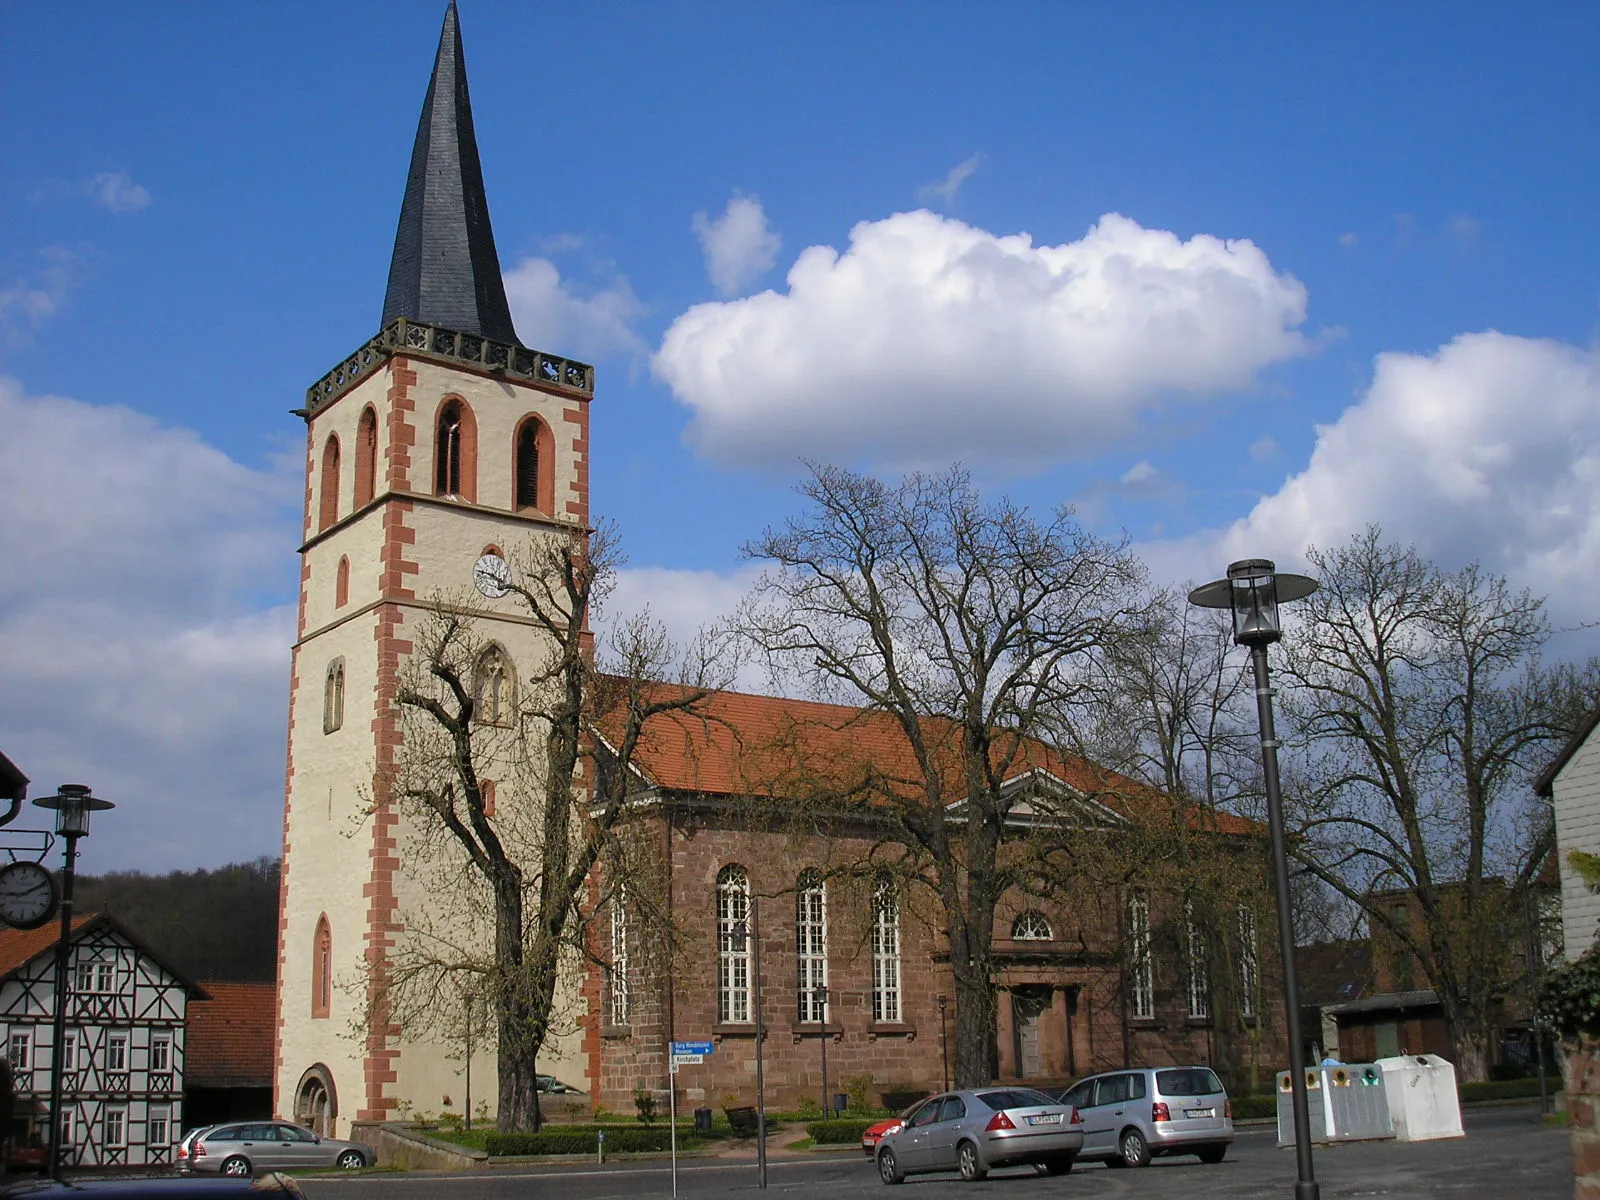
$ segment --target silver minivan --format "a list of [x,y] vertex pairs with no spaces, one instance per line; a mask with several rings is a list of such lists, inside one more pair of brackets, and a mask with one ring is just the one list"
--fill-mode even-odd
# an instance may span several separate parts
[[1156,1155],[1195,1154],[1205,1163],[1221,1163],[1234,1136],[1230,1102],[1221,1081],[1208,1066],[1160,1067],[1102,1073],[1085,1079],[1060,1093],[1062,1103],[1076,1106],[1083,1119],[1084,1144],[1077,1157],[1081,1161],[1105,1161],[1111,1166],[1143,1167]]

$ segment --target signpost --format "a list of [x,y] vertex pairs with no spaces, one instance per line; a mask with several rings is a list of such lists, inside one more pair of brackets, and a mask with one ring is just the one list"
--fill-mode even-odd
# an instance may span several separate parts
[[710,1041],[686,1042],[672,1041],[670,1045],[669,1088],[669,1121],[672,1169],[672,1193],[675,1200],[677,1196],[676,1098],[676,1077],[680,1066],[702,1064],[707,1056],[715,1052],[715,1043]]

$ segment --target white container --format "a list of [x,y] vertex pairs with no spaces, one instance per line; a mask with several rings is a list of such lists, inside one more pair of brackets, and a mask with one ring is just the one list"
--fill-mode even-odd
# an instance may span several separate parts
[[[1314,1142],[1321,1143],[1386,1139],[1395,1137],[1381,1071],[1376,1064],[1341,1064],[1315,1065],[1306,1069],[1306,1085],[1310,1133]],[[1280,1147],[1295,1144],[1289,1071],[1277,1072],[1278,1143]]]
[[1438,1055],[1399,1056],[1380,1059],[1389,1112],[1397,1141],[1420,1141],[1464,1136],[1455,1072],[1452,1064]]

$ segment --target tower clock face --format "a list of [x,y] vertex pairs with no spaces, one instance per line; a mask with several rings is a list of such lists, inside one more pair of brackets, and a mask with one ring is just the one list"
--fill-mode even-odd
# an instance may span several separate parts
[[19,860],[0,869],[0,919],[16,929],[33,929],[44,925],[56,912],[58,900],[56,884],[53,875],[39,863]]
[[505,559],[494,553],[482,555],[475,565],[474,572],[474,583],[478,590],[487,598],[496,599],[504,596],[509,589],[511,574],[509,566]]

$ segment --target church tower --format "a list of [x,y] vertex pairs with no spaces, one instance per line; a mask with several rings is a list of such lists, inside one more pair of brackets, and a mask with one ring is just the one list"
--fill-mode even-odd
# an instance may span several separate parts
[[[380,330],[309,389],[302,416],[307,425],[306,487],[297,637],[292,658],[277,992],[275,1112],[340,1137],[353,1121],[391,1119],[401,1100],[434,1112],[447,1094],[462,1112],[462,1046],[419,1043],[366,1019],[365,980],[393,954],[407,911],[427,900],[404,860],[403,818],[382,788],[402,743],[394,703],[400,672],[431,596],[471,586],[476,562],[546,532],[588,526],[588,431],[593,367],[522,346],[512,324],[490,222],[472,117],[456,6],[449,4],[419,124],[397,230]],[[486,601],[485,633],[510,665],[543,659],[535,632],[506,601]],[[584,1072],[576,1038],[547,1046],[538,1070],[577,1082]],[[494,1055],[480,1043],[472,1068],[472,1101],[495,1095]]]

